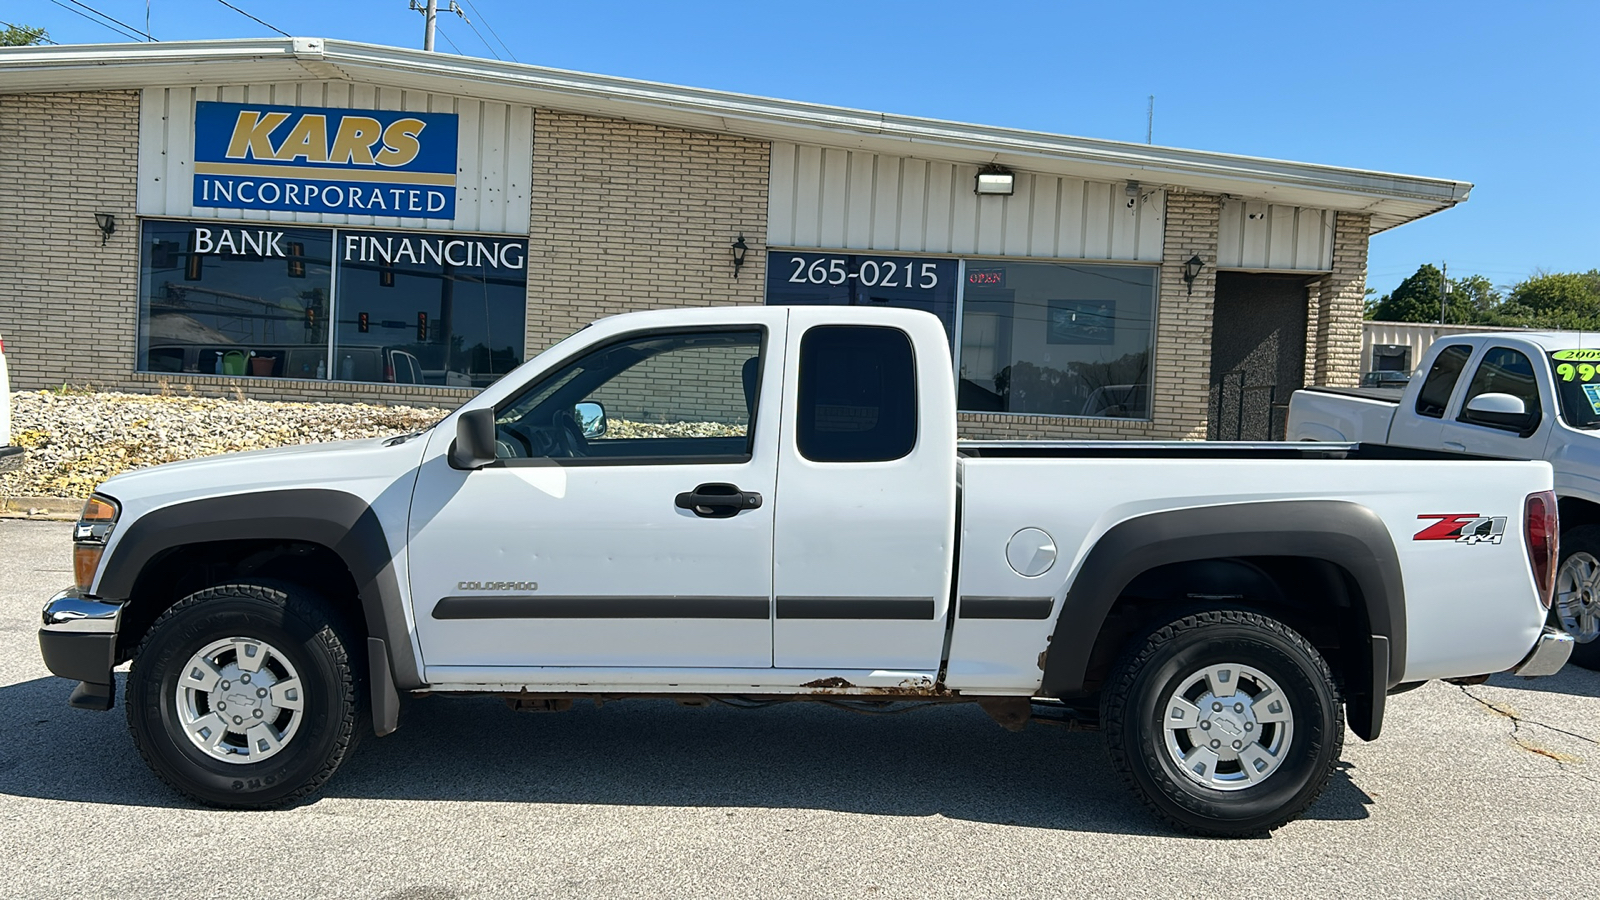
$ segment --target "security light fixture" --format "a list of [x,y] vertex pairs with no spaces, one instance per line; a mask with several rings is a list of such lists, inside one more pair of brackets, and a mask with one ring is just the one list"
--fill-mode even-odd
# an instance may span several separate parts
[[1203,261],[1196,253],[1185,263],[1184,268],[1183,277],[1187,287],[1187,292],[1192,295],[1192,289],[1194,281],[1199,275],[1204,265]]
[[114,215],[110,213],[96,213],[95,216],[96,223],[102,234],[102,246],[105,246],[109,238],[116,231],[116,223]]
[[1015,175],[1009,170],[999,165],[990,165],[980,169],[975,178],[974,192],[978,195],[992,195],[1009,196],[1014,194],[1015,182]]
[[1140,185],[1138,181],[1130,180],[1125,183],[1125,195],[1130,198],[1137,198],[1140,194]]
[[733,264],[735,271],[735,278],[745,263],[746,255],[749,249],[741,232],[736,240],[731,246],[733,257]]

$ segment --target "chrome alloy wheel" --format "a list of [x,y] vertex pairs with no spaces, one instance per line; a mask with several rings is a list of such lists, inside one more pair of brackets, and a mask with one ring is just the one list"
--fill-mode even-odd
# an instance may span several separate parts
[[1271,776],[1285,760],[1293,735],[1293,710],[1286,695],[1273,680],[1255,668],[1233,663],[1213,664],[1185,679],[1169,697],[1163,715],[1164,740],[1172,763],[1193,783],[1216,790],[1231,791],[1252,787]]
[[294,737],[304,717],[304,695],[297,671],[282,653],[267,643],[240,636],[212,642],[191,656],[180,675],[176,691],[176,708],[184,732],[195,746],[212,757],[233,764],[255,764],[276,755]]
[[1580,643],[1588,643],[1600,638],[1600,560],[1588,553],[1580,551],[1572,554],[1564,561],[1557,575],[1556,594],[1557,612],[1562,628]]

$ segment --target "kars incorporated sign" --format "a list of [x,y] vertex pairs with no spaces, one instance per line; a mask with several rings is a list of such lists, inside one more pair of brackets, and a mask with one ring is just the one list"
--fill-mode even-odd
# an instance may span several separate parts
[[454,219],[458,120],[455,114],[243,104],[200,101],[196,105],[193,204],[198,207]]

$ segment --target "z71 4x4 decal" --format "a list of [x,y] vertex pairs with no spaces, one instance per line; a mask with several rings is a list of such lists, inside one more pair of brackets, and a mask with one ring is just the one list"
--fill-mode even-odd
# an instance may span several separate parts
[[1438,520],[1415,535],[1414,541],[1434,541],[1445,540],[1469,544],[1488,543],[1497,544],[1501,543],[1508,517],[1486,517],[1475,514],[1422,514],[1417,517],[1423,520],[1431,519]]

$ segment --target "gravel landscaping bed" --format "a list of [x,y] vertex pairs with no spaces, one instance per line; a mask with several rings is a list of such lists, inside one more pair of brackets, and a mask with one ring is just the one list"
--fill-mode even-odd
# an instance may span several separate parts
[[126,470],[221,453],[329,441],[388,436],[426,429],[448,413],[442,409],[329,403],[297,403],[98,392],[45,392],[20,392],[12,395],[12,441],[27,450],[20,468],[0,475],[0,497],[86,497],[105,479]]

